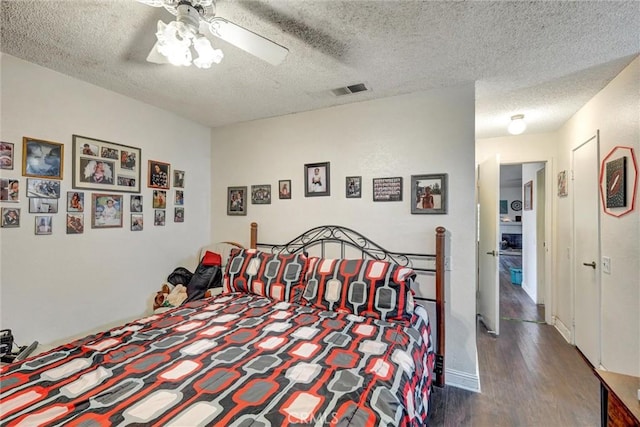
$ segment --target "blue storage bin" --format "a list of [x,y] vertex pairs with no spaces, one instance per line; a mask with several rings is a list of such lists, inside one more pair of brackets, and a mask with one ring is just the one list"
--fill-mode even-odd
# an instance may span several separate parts
[[521,285],[522,283],[522,270],[518,268],[510,268],[511,278],[511,280],[512,284],[517,285]]

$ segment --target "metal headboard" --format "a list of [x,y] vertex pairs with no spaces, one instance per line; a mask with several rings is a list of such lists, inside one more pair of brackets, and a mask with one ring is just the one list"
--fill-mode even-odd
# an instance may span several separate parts
[[[355,249],[364,258],[391,262],[403,266],[412,268],[417,273],[435,275],[435,298],[414,297],[418,300],[435,302],[436,311],[437,327],[436,336],[436,385],[444,387],[444,355],[445,333],[444,323],[445,319],[444,305],[445,257],[445,239],[446,231],[444,227],[436,227],[436,254],[418,253],[407,253],[390,251],[369,239],[360,233],[346,227],[335,225],[326,225],[318,226],[308,230],[286,243],[282,244],[275,244],[259,242],[257,236],[258,223],[252,222],[251,227],[250,247],[255,249],[276,254],[287,254],[308,253],[310,249],[320,247],[320,257],[325,257],[326,248],[330,245],[336,245],[340,248],[339,253],[339,258],[346,258],[348,248]],[[432,266],[422,266],[422,263],[432,262]]]

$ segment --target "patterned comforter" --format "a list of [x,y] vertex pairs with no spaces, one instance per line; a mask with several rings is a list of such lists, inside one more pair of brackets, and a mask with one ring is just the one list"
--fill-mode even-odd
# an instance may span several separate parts
[[58,425],[101,426],[105,425],[242,426],[332,425],[345,426],[418,426],[426,423],[434,360],[427,313],[421,306],[416,309],[410,323],[390,322],[348,314],[319,310],[312,307],[277,301],[251,294],[233,293],[190,303],[159,315],[154,315],[57,348],[51,351],[2,368],[0,380],[0,425]]

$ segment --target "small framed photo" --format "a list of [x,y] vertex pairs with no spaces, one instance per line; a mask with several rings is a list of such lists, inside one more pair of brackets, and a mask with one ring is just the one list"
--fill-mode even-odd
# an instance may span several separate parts
[[36,179],[28,178],[27,181],[27,197],[46,198],[60,198],[60,181],[55,181],[43,179]]
[[20,199],[19,194],[19,189],[20,187],[18,179],[6,179],[2,178],[4,179],[0,179],[0,201],[15,202],[19,202]]
[[52,215],[35,215],[35,235],[48,235],[52,234]]
[[185,171],[179,170],[174,170],[174,187],[179,188],[184,188]]
[[130,200],[130,211],[133,213],[139,213],[143,211],[143,196],[141,195],[131,195]]
[[305,197],[324,196],[330,196],[330,162],[323,162],[321,163],[304,164],[305,182]]
[[73,135],[72,147],[73,151],[73,175],[72,188],[77,189],[88,189],[102,191],[111,191],[135,193],[140,192],[141,184],[141,149],[78,135]]
[[373,178],[373,202],[388,201],[402,201],[402,177],[391,177],[387,178]]
[[132,213],[134,214],[131,214],[131,231],[142,231],[144,226],[143,219],[143,214],[136,213]]
[[176,190],[175,193],[175,197],[174,204],[180,206],[184,205],[184,194],[183,190]]
[[448,174],[429,174],[425,175],[411,175],[411,214],[447,214],[447,208],[448,193],[447,184]]
[[182,207],[175,207],[174,216],[174,222],[179,223],[185,222],[184,221],[184,208]]
[[67,193],[67,212],[84,212],[84,192],[75,192],[71,191]]
[[627,174],[627,156],[622,156],[614,160],[608,161],[605,166],[606,182],[606,208],[619,208],[627,206],[627,190],[626,186]]
[[362,194],[362,176],[352,176],[346,177],[345,186],[346,198],[361,198]]
[[154,217],[154,225],[157,226],[165,226],[166,214],[165,210],[155,210]]
[[27,137],[23,137],[23,165],[22,172],[23,176],[32,177],[56,179],[61,180],[63,176],[64,144],[36,139]]
[[271,184],[266,184],[264,185],[251,185],[251,200],[252,204],[271,204]]
[[153,188],[165,189],[169,189],[170,164],[152,160],[148,160],[148,187]]
[[247,213],[246,199],[247,195],[247,186],[240,186],[238,187],[228,187],[227,214],[228,215],[246,215]]
[[81,213],[68,213],[66,217],[66,234],[83,234],[84,230],[84,215]]
[[6,208],[2,207],[1,210],[2,219],[1,226],[4,228],[16,228],[20,226],[20,222],[21,214],[20,216],[21,208]]
[[532,210],[533,208],[533,181],[528,181],[528,182],[524,184],[523,191],[523,198],[524,210]]
[[123,196],[114,194],[104,194],[94,193],[92,196],[92,228],[111,228],[122,227],[123,221],[122,209],[123,207]]
[[0,142],[0,169],[5,169],[12,170],[14,167],[14,144],[6,142]]
[[153,208],[156,209],[165,209],[166,207],[166,193],[168,193],[164,190],[154,190],[153,193]]
[[278,184],[279,192],[279,199],[291,199],[291,180],[279,180]]
[[564,197],[568,195],[567,170],[564,170],[558,173],[557,188],[557,192],[559,197]]
[[508,200],[500,200],[499,205],[500,214],[502,215],[504,214],[508,214]]
[[58,213],[58,199],[38,198],[29,198],[29,213]]

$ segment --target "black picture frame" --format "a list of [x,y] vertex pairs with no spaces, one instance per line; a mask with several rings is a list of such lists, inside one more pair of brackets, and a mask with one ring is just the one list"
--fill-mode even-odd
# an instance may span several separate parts
[[444,173],[433,174],[411,175],[411,214],[446,214],[448,210],[448,174]]
[[345,192],[346,198],[362,198],[362,176],[347,176],[345,179]]
[[[95,190],[109,192],[139,193],[141,188],[141,149],[136,147],[128,146],[98,139],[73,134],[72,141],[72,188],[79,189]],[[96,173],[97,169],[101,172]]]
[[247,186],[235,186],[227,188],[227,215],[237,216],[243,216],[247,214]]
[[279,180],[278,184],[279,194],[279,199],[291,199],[291,180]]
[[373,202],[395,202],[402,201],[403,185],[403,181],[402,177],[386,177],[382,178],[373,178]]
[[330,196],[330,162],[321,162],[317,163],[304,164],[305,188],[305,197]]

